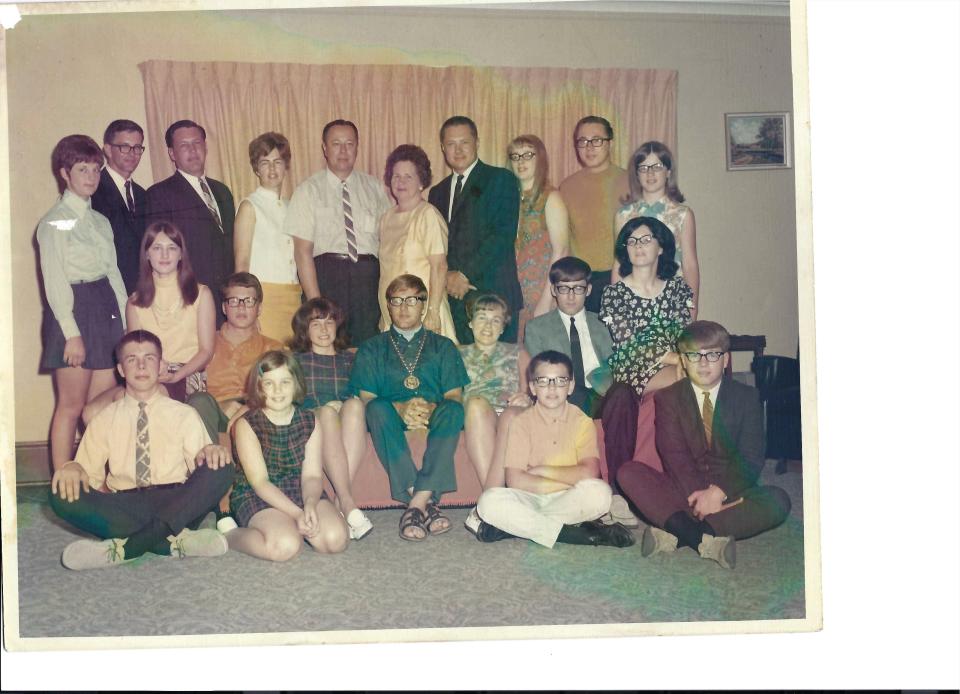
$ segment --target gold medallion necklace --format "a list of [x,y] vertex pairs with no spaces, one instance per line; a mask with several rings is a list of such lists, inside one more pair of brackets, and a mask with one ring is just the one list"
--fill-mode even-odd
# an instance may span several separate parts
[[420,384],[420,379],[413,374],[418,364],[425,344],[426,334],[426,330],[424,327],[417,353],[412,364],[407,364],[393,336],[393,331],[388,329],[387,333],[391,343],[403,367],[409,373],[403,381],[404,387],[410,390],[415,390],[419,388]]

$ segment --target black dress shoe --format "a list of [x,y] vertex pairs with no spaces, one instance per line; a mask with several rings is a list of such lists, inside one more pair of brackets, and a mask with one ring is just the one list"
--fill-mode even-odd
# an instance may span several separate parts
[[619,523],[614,523],[610,525],[606,525],[598,521],[588,521],[581,524],[580,527],[586,530],[591,536],[595,545],[612,546],[622,548],[630,547],[635,544],[635,538],[628,528]]
[[481,520],[478,527],[475,535],[478,541],[489,543],[507,539],[511,539],[517,537]]

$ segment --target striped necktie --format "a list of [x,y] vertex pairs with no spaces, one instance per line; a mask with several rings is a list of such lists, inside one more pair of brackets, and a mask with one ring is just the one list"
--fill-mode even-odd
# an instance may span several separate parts
[[124,185],[125,189],[126,199],[128,210],[132,213],[136,213],[134,199],[132,193],[132,184],[130,180],[126,180]]
[[205,203],[212,215],[221,233],[224,232],[222,221],[219,213],[210,190],[204,178],[200,177],[198,180],[203,194]]
[[350,194],[348,189],[347,182],[343,180],[342,185],[342,204],[344,215],[344,224],[348,254],[352,262],[358,262],[358,248],[356,235],[354,227]]

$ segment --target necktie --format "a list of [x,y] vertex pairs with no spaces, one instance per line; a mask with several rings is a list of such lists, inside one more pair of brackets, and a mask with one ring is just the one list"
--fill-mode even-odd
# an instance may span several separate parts
[[136,449],[136,482],[138,487],[145,487],[150,485],[150,461],[148,419],[146,411],[147,402],[139,402],[139,412],[137,422]]
[[586,388],[583,360],[579,334],[575,324],[575,318],[570,316],[570,330],[571,358],[573,365],[573,377],[577,388]]
[[342,204],[344,215],[344,222],[347,245],[348,254],[352,262],[357,262],[358,258],[358,251],[357,240],[352,215],[352,207],[347,182],[343,180],[342,185]]
[[712,446],[712,428],[714,412],[714,408],[711,400],[709,391],[703,391],[704,399],[703,403],[702,416],[705,435],[708,446]]
[[134,199],[132,193],[132,184],[130,180],[126,180],[124,185],[125,189],[126,197],[126,201],[128,209],[131,213],[135,213],[135,206]]
[[453,210],[455,210],[460,196],[462,191],[463,182],[464,174],[458,174],[457,179],[456,185],[454,191],[450,217],[452,218]]
[[200,185],[204,198],[205,203],[210,211],[221,233],[224,231],[220,215],[215,204],[210,190],[204,178],[200,177],[199,180]]

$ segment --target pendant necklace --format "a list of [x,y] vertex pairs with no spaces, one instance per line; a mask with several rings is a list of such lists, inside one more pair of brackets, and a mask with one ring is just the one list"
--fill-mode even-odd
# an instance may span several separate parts
[[412,364],[407,364],[394,338],[392,330],[388,330],[388,336],[393,347],[403,367],[409,373],[403,381],[404,387],[410,390],[415,390],[419,388],[420,384],[420,379],[413,374],[419,362],[425,342],[426,334],[426,330],[424,329],[417,352]]

